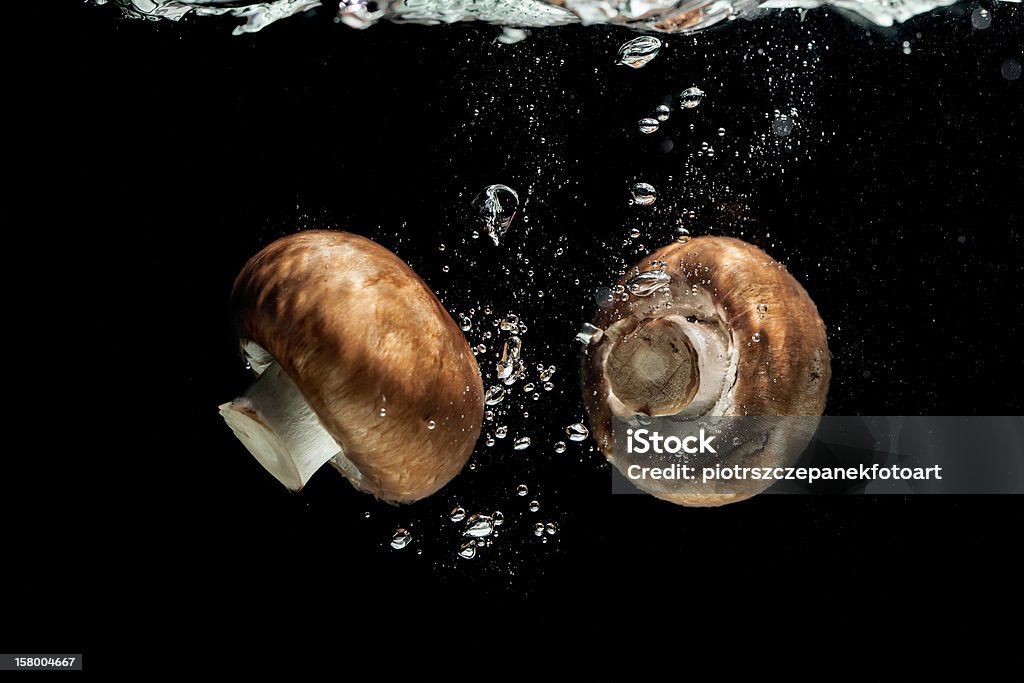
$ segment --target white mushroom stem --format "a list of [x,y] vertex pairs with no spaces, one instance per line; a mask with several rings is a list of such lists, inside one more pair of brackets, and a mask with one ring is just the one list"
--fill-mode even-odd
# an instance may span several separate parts
[[358,480],[358,470],[344,457],[338,444],[323,426],[297,386],[276,361],[264,367],[261,376],[242,396],[219,407],[220,413],[237,437],[260,463],[289,490],[298,491],[324,463],[336,458],[338,467]]
[[608,401],[613,414],[628,418],[637,413],[651,416],[725,414],[732,402],[730,390],[735,382],[738,352],[715,311],[704,321],[691,321],[686,315],[702,311],[683,302],[676,307],[677,313],[646,319],[638,327],[635,319],[619,321],[605,332],[612,343],[606,347],[603,366],[609,389]]

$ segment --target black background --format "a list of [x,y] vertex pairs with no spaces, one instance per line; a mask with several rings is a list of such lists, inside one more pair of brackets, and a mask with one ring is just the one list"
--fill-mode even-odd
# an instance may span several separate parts
[[[127,482],[111,497],[78,490],[74,510],[97,511],[96,521],[64,520],[83,540],[84,559],[72,571],[53,551],[7,562],[11,585],[22,587],[6,606],[28,643],[57,636],[101,655],[141,640],[207,647],[226,633],[250,635],[258,648],[272,630],[292,644],[313,617],[326,624],[313,639],[391,638],[396,648],[426,627],[464,653],[512,628],[543,649],[581,632],[616,641],[657,613],[719,633],[744,620],[796,609],[824,638],[856,614],[885,610],[889,629],[967,631],[971,620],[931,620],[950,609],[985,610],[1007,599],[1022,513],[1016,499],[976,497],[765,497],[720,509],[683,509],[640,496],[610,497],[608,471],[587,443],[553,454],[565,425],[581,419],[575,330],[594,313],[594,291],[670,236],[680,214],[693,233],[743,236],[785,263],[810,292],[828,326],[834,367],[828,414],[1020,414],[1020,369],[1022,85],[999,74],[1004,59],[1021,61],[1022,9],[999,3],[988,31],[971,28],[969,2],[890,29],[868,28],[832,12],[786,12],[689,37],[668,37],[661,55],[642,71],[614,66],[614,51],[633,34],[621,29],[571,27],[538,31],[516,46],[494,45],[495,26],[377,26],[361,32],[334,25],[325,11],[285,21],[253,36],[231,37],[229,21],[203,20],[177,23],[126,21],[112,8],[80,7],[34,52],[60,65],[34,84],[63,121],[48,163],[70,166],[73,180],[37,212],[82,259],[75,272],[84,293],[68,312],[104,350],[101,369],[124,398],[96,400],[109,459]],[[228,323],[227,300],[234,275],[249,256],[281,234],[312,227],[345,229],[376,239],[410,263],[453,312],[482,307],[518,314],[530,328],[523,338],[528,365],[555,364],[556,389],[507,416],[511,437],[474,455],[473,467],[435,497],[407,508],[390,508],[357,493],[332,471],[322,471],[302,494],[289,495],[247,454],[218,417],[216,406],[240,393],[248,382]],[[494,181],[517,187],[525,202],[502,247],[471,238],[470,198]],[[454,557],[459,534],[443,515],[457,502],[472,512],[501,509],[509,519],[495,545],[468,562]],[[635,121],[691,84],[709,93],[695,112],[676,111],[655,136],[640,136]],[[628,186],[638,179],[656,185],[660,201],[648,210],[627,206]],[[794,133],[784,140],[771,134],[770,112],[797,108]],[[79,588],[91,609],[76,612],[45,588],[56,584]],[[387,547],[396,526],[408,526],[416,541],[399,553]],[[543,544],[531,532],[534,521],[557,521],[559,534]],[[26,513],[23,530],[43,533],[49,523]],[[531,435],[532,448],[513,455],[510,438]],[[116,611],[112,626],[94,623],[103,610]],[[943,586],[938,594],[915,589],[924,581]],[[714,158],[696,155],[703,141],[715,148]],[[512,493],[520,482],[531,487],[529,499]],[[541,501],[541,513],[525,512],[531,498]],[[81,575],[98,568],[98,583]]]

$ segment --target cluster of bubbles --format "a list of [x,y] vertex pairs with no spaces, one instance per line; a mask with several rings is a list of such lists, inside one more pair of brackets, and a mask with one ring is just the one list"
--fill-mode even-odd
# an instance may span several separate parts
[[[671,108],[665,104],[660,104],[654,110],[651,115],[641,118],[638,123],[638,129],[642,134],[649,135],[658,131],[662,123],[668,121],[671,116]],[[630,189],[630,203],[637,206],[645,207],[654,204],[657,199],[657,189],[650,183],[639,181],[633,184]],[[703,100],[705,95],[704,91],[698,87],[692,86],[681,91],[678,96],[678,102],[679,108],[684,110],[697,108]],[[631,45],[642,39],[638,38],[627,42],[619,48],[620,63],[636,68],[643,66],[656,56],[657,50],[645,53],[646,62],[638,58],[627,62],[623,61],[638,50]],[[654,39],[657,43],[657,49],[661,47],[661,41]],[[640,236],[638,231],[634,237]]]
[[[470,346],[478,357],[489,352],[488,342],[493,344],[493,365],[480,363],[485,375],[484,418],[485,423],[483,441],[488,448],[510,436],[506,420],[511,410],[521,410],[524,417],[529,417],[525,400],[539,401],[545,393],[554,391],[557,367],[549,363],[537,362],[531,370],[524,358],[526,354],[523,339],[528,330],[527,324],[515,313],[494,317],[490,308],[486,307],[480,310],[473,308],[457,315],[458,325],[463,332],[477,335],[481,342]],[[585,441],[590,432],[580,421],[565,427],[566,438],[573,442]],[[512,451],[525,451],[534,444],[530,435],[520,434],[512,438]],[[566,453],[567,444],[560,440],[553,443],[553,451],[558,454]],[[487,319],[492,329],[487,329]],[[484,318],[476,323],[478,317]]]
[[[500,510],[475,512],[469,515],[465,507],[456,504],[447,515],[448,521],[456,526],[456,541],[454,549],[455,556],[464,560],[475,559],[480,551],[492,546],[501,533],[500,529],[507,521],[506,515]],[[413,543],[413,534],[403,526],[393,530],[390,540],[390,547],[400,551]],[[557,522],[553,521],[533,522],[534,535],[541,537],[546,536],[555,536],[559,529]],[[538,498],[533,497],[525,504],[526,524],[532,523],[531,516],[540,512],[542,506]],[[515,489],[516,497],[526,498],[531,494],[527,484],[518,484]],[[516,519],[518,515],[513,515],[510,519]]]
[[[508,442],[506,453],[527,454],[537,448],[536,434],[516,433],[516,414],[529,418],[529,408],[555,390],[560,373],[556,365],[533,356],[528,343],[529,324],[516,312],[497,313],[488,305],[471,307],[455,313],[455,320],[469,341],[473,353],[477,356],[484,380],[484,424],[481,442],[488,449]],[[495,245],[506,246],[505,239],[518,205],[519,194],[507,186],[491,186],[480,192],[473,203],[473,226],[490,236]],[[462,523],[463,528],[454,551],[457,557],[466,560],[479,557],[499,534],[491,520],[503,518],[493,513],[479,512],[470,516],[462,506],[455,506],[450,517],[452,522]],[[567,453],[570,443],[584,442],[590,432],[581,421],[566,425],[563,436],[547,447],[557,455]],[[541,501],[535,496],[530,498],[527,484],[521,484],[515,490],[516,495],[525,498],[525,514],[533,514],[541,510]],[[558,521],[549,518],[543,522],[543,543],[557,532]],[[478,463],[470,462],[469,469],[475,469]],[[517,519],[514,513],[509,519]]]

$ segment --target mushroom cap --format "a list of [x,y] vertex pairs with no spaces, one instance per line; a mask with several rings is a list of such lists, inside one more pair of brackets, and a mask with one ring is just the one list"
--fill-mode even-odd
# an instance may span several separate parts
[[[617,324],[632,331],[654,319],[678,314],[689,305],[697,316],[718,322],[734,350],[721,401],[714,403],[715,416],[820,416],[825,406],[830,376],[830,362],[824,325],[810,296],[785,267],[757,247],[737,239],[722,237],[700,237],[662,247],[636,264],[638,270],[650,269],[649,261],[664,261],[670,278],[669,285],[673,307],[652,311],[651,299],[631,296],[625,301],[617,300],[599,311],[593,324],[604,331]],[[586,349],[583,365],[584,400],[595,439],[609,460],[620,467],[612,448],[613,411],[609,401],[609,383],[606,367],[610,349],[621,335],[605,335]],[[759,454],[741,464],[753,466],[788,463],[798,456],[813,435],[816,420],[777,421],[787,431],[773,434]],[[698,493],[651,491],[655,496],[686,505],[718,505],[748,498],[766,487],[752,484],[749,490],[737,492],[735,486]],[[618,283],[626,285],[634,272],[632,268]],[[699,415],[684,408],[678,415]],[[693,295],[695,285],[702,296]]]
[[270,244],[248,261],[234,283],[230,304],[241,342],[253,341],[268,351],[296,384],[318,418],[362,476],[358,487],[388,502],[410,502],[431,495],[453,478],[469,458],[480,432],[483,413],[483,386],[477,363],[463,334],[427,285],[396,255],[371,240],[346,232],[314,230],[289,235]]

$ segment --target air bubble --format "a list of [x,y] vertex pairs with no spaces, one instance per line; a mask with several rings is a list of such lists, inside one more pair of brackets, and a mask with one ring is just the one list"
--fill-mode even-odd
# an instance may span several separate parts
[[792,133],[794,126],[793,120],[784,114],[776,114],[771,125],[773,133],[779,137],[787,137]]
[[973,27],[980,30],[988,29],[992,22],[992,15],[988,9],[979,7],[974,10],[971,15],[971,22]]
[[644,67],[657,56],[662,46],[662,40],[652,36],[642,36],[628,41],[618,48],[618,64],[637,69]]
[[507,232],[513,220],[519,205],[519,196],[512,188],[502,184],[495,184],[487,187],[473,200],[472,206],[478,221],[482,224],[496,246],[500,240]]
[[[576,340],[585,345],[588,345],[595,341],[599,341],[604,331],[589,323],[583,323],[580,330],[576,336]],[[606,293],[604,297],[599,297],[598,302],[600,305],[602,298],[609,300],[608,303],[611,303],[611,291],[606,288],[602,288]],[[609,305],[606,302],[605,306]]]
[[643,206],[649,206],[656,202],[657,193],[654,187],[648,183],[642,182],[636,182],[631,189],[632,200],[636,205]]
[[494,522],[493,517],[477,513],[470,516],[467,522],[463,535],[475,538],[481,538],[489,536],[493,533],[494,527]]
[[643,272],[635,276],[628,281],[627,286],[629,293],[637,296],[644,297],[649,296],[659,289],[666,286],[670,283],[671,279],[669,274],[661,270],[652,270]]
[[705,95],[704,91],[697,87],[689,87],[681,92],[679,95],[679,102],[681,107],[685,109],[692,109],[698,107],[701,103]]
[[644,134],[651,134],[657,131],[659,127],[659,120],[655,118],[647,117],[639,120],[638,125],[639,131]]
[[392,548],[398,550],[406,547],[411,542],[412,538],[411,534],[405,528],[398,528],[393,535],[390,544]]
[[583,442],[589,435],[589,431],[587,427],[581,423],[575,423],[566,427],[565,431],[570,441],[577,442]]

